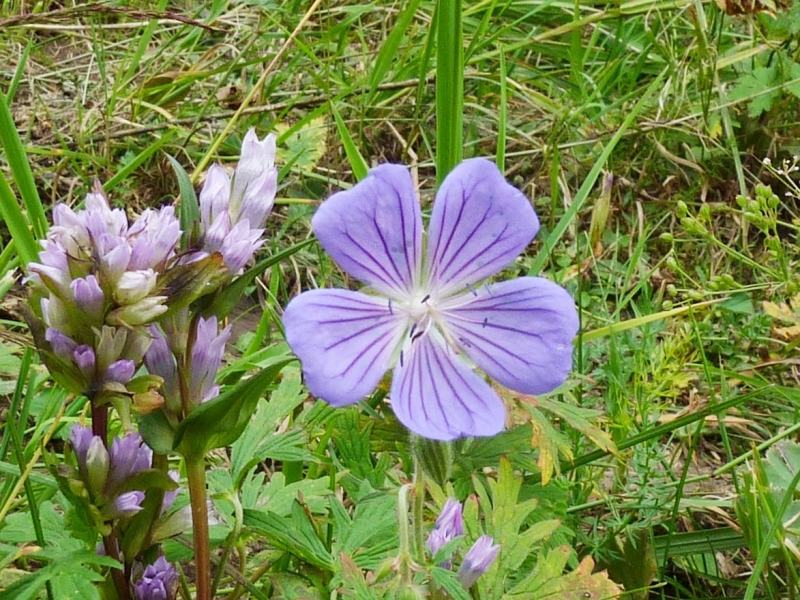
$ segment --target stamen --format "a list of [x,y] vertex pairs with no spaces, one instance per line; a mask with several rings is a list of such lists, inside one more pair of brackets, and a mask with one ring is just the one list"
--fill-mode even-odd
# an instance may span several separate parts
[[471,293],[476,297],[479,295],[472,285],[468,284],[466,284],[466,286]]
[[425,332],[423,331],[418,331],[411,339],[412,344],[416,339],[417,339],[424,335]]
[[427,294],[421,301],[421,303],[424,304],[430,299],[430,294]]
[[485,317],[483,321],[482,326],[484,329],[488,324],[488,317]]
[[459,337],[458,339],[462,344],[465,347],[470,348],[473,346],[472,345],[469,341],[462,337]]
[[400,352],[400,366],[403,367],[403,358],[404,354],[402,349]]
[[390,299],[388,299],[388,308],[391,315],[393,315],[392,302],[392,300]]
[[411,327],[410,329],[409,336],[413,341],[415,331],[417,326],[417,322],[414,322]]

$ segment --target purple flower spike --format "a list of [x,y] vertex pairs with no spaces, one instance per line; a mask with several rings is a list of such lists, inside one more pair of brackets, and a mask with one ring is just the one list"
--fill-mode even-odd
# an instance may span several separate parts
[[144,444],[139,434],[133,433],[114,439],[109,453],[110,459],[110,472],[107,489],[110,494],[114,494],[126,481],[136,474],[150,467],[152,462],[152,450]]
[[174,599],[176,595],[179,576],[174,566],[166,560],[163,556],[159,556],[159,558],[152,564],[146,567],[141,577],[134,585],[134,591],[136,600],[170,600]]
[[499,545],[493,545],[493,537],[484,535],[479,538],[467,553],[461,566],[458,573],[458,577],[460,582],[465,589],[469,589],[477,580],[482,574],[486,572],[497,557],[500,547]]
[[311,223],[321,244],[346,272],[370,286],[378,296],[346,290],[313,290],[297,296],[283,314],[287,341],[301,361],[309,391],[337,407],[355,403],[373,390],[389,368],[395,366],[390,398],[397,418],[413,432],[429,439],[450,440],[465,436],[490,436],[504,429],[505,406],[483,377],[473,371],[470,362],[507,387],[526,394],[548,393],[563,383],[572,365],[572,342],[579,325],[574,301],[564,289],[544,278],[526,277],[485,285],[481,282],[513,262],[538,232],[539,222],[529,200],[508,183],[494,164],[482,158],[464,161],[447,176],[437,195],[428,230],[427,249],[424,253],[422,216],[408,169],[400,165],[383,165],[373,169],[368,177],[350,190],[336,194],[321,205]]

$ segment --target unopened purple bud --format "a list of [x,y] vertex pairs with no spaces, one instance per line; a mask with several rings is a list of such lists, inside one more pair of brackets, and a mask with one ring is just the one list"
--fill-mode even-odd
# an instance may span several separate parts
[[84,344],[76,347],[73,353],[73,358],[75,363],[79,368],[83,375],[90,381],[94,379],[96,370],[96,358],[94,350],[91,346]]
[[79,465],[85,465],[87,453],[92,440],[94,436],[91,428],[77,424],[72,427],[70,434],[70,441]]
[[147,269],[136,271],[127,271],[121,275],[114,289],[114,297],[119,304],[126,305],[134,304],[149,295],[151,291],[155,288],[157,276],[156,272],[152,269]]
[[199,195],[200,213],[203,232],[207,235],[212,224],[223,215],[227,216],[230,194],[230,179],[224,168],[218,164],[214,164],[208,170],[203,187]]
[[133,433],[114,439],[109,453],[111,466],[107,489],[113,494],[129,479],[136,474],[151,467],[152,459],[152,450],[144,444],[139,434]]
[[80,278],[71,282],[70,287],[76,304],[85,314],[95,321],[102,321],[103,315],[104,299],[104,295],[94,275],[89,275],[85,278]]
[[493,537],[484,535],[479,538],[467,553],[461,566],[458,573],[458,577],[460,582],[465,589],[469,589],[477,580],[482,574],[486,572],[497,557],[500,547],[499,545],[493,545]]
[[115,518],[130,516],[137,513],[143,509],[141,505],[146,495],[140,491],[129,491],[121,494],[115,498],[109,512],[108,517]]
[[[163,498],[161,512],[162,515],[167,512],[180,492],[180,487],[177,487],[173,490],[165,491]],[[178,483],[180,476],[178,471],[174,470],[170,470],[168,473],[169,477],[176,483]]]
[[120,328],[108,326],[103,326],[96,346],[99,365],[101,374],[105,372],[111,364],[119,359],[127,341],[127,330]]
[[247,221],[240,221],[233,228],[224,240],[220,249],[226,266],[232,274],[238,274],[250,260],[256,251],[263,243],[261,237],[263,233],[263,229],[250,229]]
[[204,402],[213,397],[219,388],[215,384],[215,377],[222,360],[226,344],[230,336],[231,330],[230,326],[226,327],[223,331],[218,333],[216,316],[206,319],[199,318],[197,332],[192,354],[191,373],[189,385],[190,398],[197,404]]
[[126,384],[132,378],[135,372],[135,364],[132,360],[122,359],[111,364],[106,371],[105,376],[105,381]]
[[101,497],[108,479],[110,462],[109,454],[102,440],[99,436],[94,436],[90,442],[86,455],[86,460],[82,470],[79,462],[79,469],[85,477],[85,483],[95,497]]
[[150,330],[152,341],[144,357],[145,365],[149,373],[159,376],[164,380],[162,387],[167,409],[174,414],[180,413],[181,407],[179,384],[175,359],[166,339],[157,326],[151,325]]
[[59,268],[37,263],[31,263],[28,268],[32,275],[36,275],[46,288],[61,299],[67,301],[71,298],[71,292],[70,288],[71,278],[68,271],[63,270]]
[[453,498],[448,498],[442,510],[428,539],[426,544],[432,555],[435,555],[442,547],[455,538],[464,534],[463,520],[462,515],[462,506],[460,502]]
[[77,343],[71,338],[59,330],[51,327],[46,329],[45,338],[50,344],[54,354],[60,359],[67,362],[72,362],[73,358],[73,353],[77,347]]
[[240,160],[235,172],[233,180],[229,211],[233,225],[244,220],[249,220],[249,227],[255,229],[262,227],[273,204],[277,185],[277,171],[274,167],[276,148],[275,136],[270,134],[260,141],[253,129],[249,129],[243,141]]
[[174,566],[170,563],[161,555],[154,563],[146,567],[141,577],[134,585],[134,591],[136,600],[174,600],[177,590],[179,576]]
[[174,252],[181,235],[180,224],[174,213],[174,207],[168,206],[157,211],[151,209],[145,210],[128,231],[128,239],[132,249],[131,259],[128,269],[133,270],[140,270],[161,267]]
[[127,243],[123,243],[116,246],[106,253],[102,255],[101,262],[101,270],[111,284],[115,284],[125,272],[128,267],[131,256],[131,248]]

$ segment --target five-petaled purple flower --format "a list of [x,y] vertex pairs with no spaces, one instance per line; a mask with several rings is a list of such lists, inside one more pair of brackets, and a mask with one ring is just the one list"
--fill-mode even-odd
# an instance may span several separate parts
[[571,368],[573,339],[579,326],[573,298],[561,287],[543,278],[525,277],[484,285],[480,283],[511,263],[534,237],[540,224],[529,200],[508,183],[493,163],[481,158],[464,161],[447,176],[437,195],[427,232],[427,247],[424,251],[421,212],[408,170],[400,165],[380,165],[351,190],[337,193],[321,205],[311,223],[322,246],[347,273],[367,284],[376,294],[344,290],[313,290],[299,295],[287,307],[284,317],[287,341],[301,361],[309,391],[336,406],[355,403],[371,392],[394,364],[391,398],[394,414],[413,432],[430,439],[449,440],[464,436],[488,436],[498,433],[505,425],[505,405],[487,382],[470,367],[469,360],[506,387],[527,394],[547,393],[562,384]]

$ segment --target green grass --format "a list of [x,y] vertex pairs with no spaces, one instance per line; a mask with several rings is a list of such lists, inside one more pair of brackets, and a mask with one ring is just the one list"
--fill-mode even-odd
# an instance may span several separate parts
[[[470,497],[467,526],[513,536],[499,521],[499,506],[518,512],[528,497],[539,504],[519,519],[527,527],[556,518],[561,523],[522,556],[518,572],[557,563],[561,544],[572,547],[568,572],[587,554],[618,578],[629,546],[649,557],[626,575],[631,597],[668,599],[798,597],[796,525],[775,517],[759,524],[758,511],[784,515],[799,499],[791,485],[772,494],[759,460],[782,439],[796,439],[800,399],[797,383],[798,333],[779,330],[799,323],[797,263],[800,257],[797,172],[781,172],[782,161],[798,153],[800,72],[792,14],[727,17],[712,1],[637,1],[608,4],[540,0],[323,2],[137,1],[84,10],[79,3],[12,3],[0,11],[0,388],[4,424],[0,446],[0,589],[53,561],[26,559],[21,547],[78,544],[57,528],[64,500],[46,466],[63,451],[63,437],[85,408],[53,386],[36,356],[19,305],[25,294],[21,268],[34,259],[55,202],[78,205],[97,177],[114,203],[133,213],[175,201],[212,161],[233,163],[246,128],[279,133],[280,195],[262,255],[264,275],[247,282],[256,309],[235,308],[230,317],[242,324],[227,382],[269,364],[282,338],[280,308],[302,289],[354,283],[311,241],[309,220],[318,201],[364,177],[368,168],[387,160],[411,165],[427,210],[438,182],[462,157],[489,156],[534,201],[543,229],[515,268],[518,273],[541,274],[567,287],[582,309],[574,372],[556,400],[561,412],[507,395],[518,427],[496,438],[461,445],[451,480],[455,493]],[[266,406],[274,447],[257,446],[260,468],[245,467],[236,454],[212,456],[209,476],[218,509],[230,518],[212,536],[227,555],[250,556],[244,574],[220,573],[220,597],[266,597],[292,586],[320,596],[340,585],[358,593],[396,547],[367,538],[374,552],[343,571],[330,565],[347,518],[358,524],[395,507],[398,489],[413,473],[406,435],[382,407],[383,387],[354,412],[306,403],[296,370],[288,368]],[[298,552],[286,522],[294,523],[317,541]],[[461,8],[461,40],[441,24]],[[171,559],[188,558],[180,539],[164,546]],[[780,316],[765,312],[764,300],[785,306]],[[447,493],[433,484],[429,493],[440,507]],[[268,500],[280,507],[268,518],[257,512]],[[379,530],[389,539],[398,534],[391,518]],[[180,189],[170,156],[185,170]],[[478,586],[475,597],[490,598],[487,582]],[[759,535],[736,538],[740,526]]]

